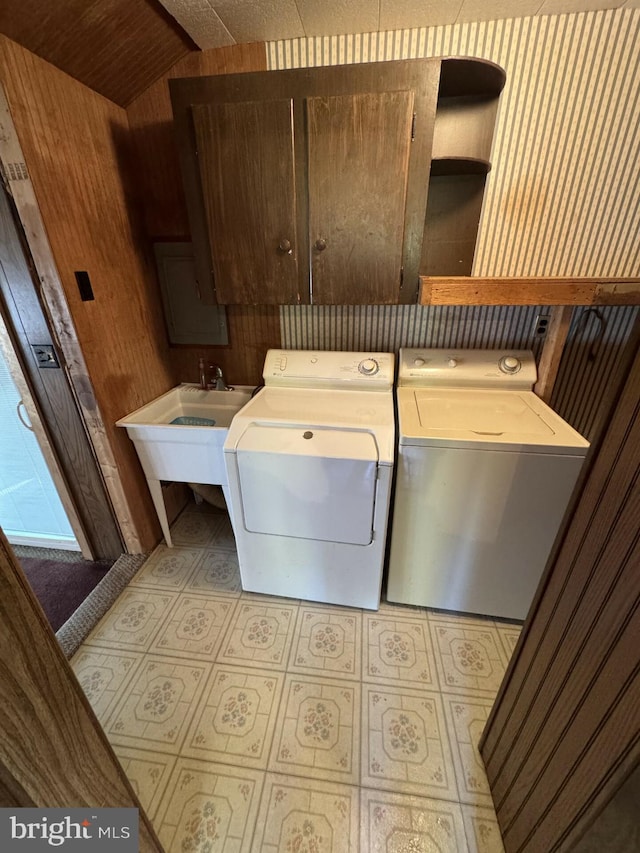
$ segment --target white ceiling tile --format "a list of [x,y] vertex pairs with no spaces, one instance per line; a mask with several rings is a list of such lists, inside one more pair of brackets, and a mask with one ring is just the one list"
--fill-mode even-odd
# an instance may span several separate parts
[[432,0],[428,3],[423,0],[380,0],[380,31],[411,28],[439,26],[454,23],[463,0]]
[[611,9],[618,8],[623,5],[624,0],[609,0],[605,3],[601,0],[544,0],[539,10],[538,14],[543,15],[550,15],[588,11],[593,11],[605,8]]
[[306,36],[336,35],[373,32],[379,30],[379,0],[324,0],[320,2],[316,0],[297,0],[297,4]]
[[464,0],[456,21],[458,23],[495,20],[533,16],[537,14],[543,0]]
[[228,30],[238,43],[275,40],[301,37],[305,35],[295,0],[211,0],[216,12]]
[[235,39],[230,34],[207,0],[161,0],[162,4],[201,49],[206,49],[220,47],[235,43]]

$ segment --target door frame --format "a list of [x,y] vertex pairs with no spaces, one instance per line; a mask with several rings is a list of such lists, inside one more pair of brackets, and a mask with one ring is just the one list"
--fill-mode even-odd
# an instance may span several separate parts
[[[75,399],[75,406],[90,444],[96,468],[104,483],[115,522],[127,553],[140,553],[144,550],[130,513],[128,503],[94,390],[44,224],[34,188],[10,111],[4,87],[0,81],[0,177],[14,205],[25,246],[32,263],[40,301],[56,346],[63,357],[67,381]],[[72,486],[73,472],[67,472],[68,484]]]
[[95,556],[90,546],[65,478],[54,449],[49,439],[35,396],[32,391],[11,336],[8,324],[10,320],[5,321],[2,303],[0,299],[0,349],[30,422],[31,427],[75,537],[84,558],[92,561]]

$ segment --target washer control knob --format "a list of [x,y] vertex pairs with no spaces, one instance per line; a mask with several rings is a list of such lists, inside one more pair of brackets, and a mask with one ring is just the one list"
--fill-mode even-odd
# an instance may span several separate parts
[[511,356],[503,356],[499,361],[498,365],[500,370],[504,373],[509,374],[516,374],[521,368],[521,361],[517,357]]
[[374,359],[364,359],[359,363],[358,368],[359,372],[365,375],[373,375],[377,373],[379,369],[379,363]]
[[425,359],[420,357],[416,357],[413,362],[415,366],[420,367],[424,365],[425,363]]
[[454,368],[458,365],[458,361],[456,358],[452,357],[447,360],[447,364],[449,368]]

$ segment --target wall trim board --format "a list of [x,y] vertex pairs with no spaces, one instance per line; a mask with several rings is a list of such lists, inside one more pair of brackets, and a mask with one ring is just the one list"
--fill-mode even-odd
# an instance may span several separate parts
[[538,304],[557,305],[640,305],[640,278],[528,277],[431,277],[421,276],[419,304],[426,305],[534,305]]
[[66,370],[114,510],[126,548],[131,553],[139,553],[144,550],[131,516],[130,509],[91,380],[44,224],[40,209],[11,114],[4,87],[0,82],[0,162],[6,186],[13,199],[24,230],[25,237],[41,284],[41,296],[60,350],[64,357]]

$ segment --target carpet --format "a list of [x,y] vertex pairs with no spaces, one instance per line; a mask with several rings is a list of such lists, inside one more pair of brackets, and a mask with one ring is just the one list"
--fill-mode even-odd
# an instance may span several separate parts
[[[65,551],[14,545],[13,549],[49,620],[66,657],[71,658],[92,629],[109,609],[147,559],[149,554],[133,555],[124,554],[115,561],[86,562],[79,552]],[[40,568],[28,565],[32,562],[41,564]],[[50,568],[46,563],[54,563]]]
[[18,556],[19,561],[32,589],[41,605],[54,632],[63,625],[105,576],[115,561],[97,561],[54,559],[37,556],[30,557]]

